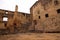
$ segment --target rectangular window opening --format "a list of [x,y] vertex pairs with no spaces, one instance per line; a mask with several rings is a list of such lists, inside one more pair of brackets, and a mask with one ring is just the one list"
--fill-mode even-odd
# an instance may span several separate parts
[[45,14],[46,19],[48,16],[49,18],[48,14]]
[[59,10],[58,8],[57,13],[60,13],[60,9]]
[[8,18],[7,17],[3,17],[3,21],[8,21]]

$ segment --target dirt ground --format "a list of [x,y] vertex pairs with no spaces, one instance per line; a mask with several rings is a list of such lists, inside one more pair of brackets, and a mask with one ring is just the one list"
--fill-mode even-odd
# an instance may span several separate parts
[[0,35],[0,40],[60,40],[60,33],[17,33],[19,34],[14,34],[4,35]]

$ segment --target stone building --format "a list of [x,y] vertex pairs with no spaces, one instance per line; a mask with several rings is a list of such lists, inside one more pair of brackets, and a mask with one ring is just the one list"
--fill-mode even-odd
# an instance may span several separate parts
[[30,28],[36,30],[41,31],[45,31],[43,32],[47,31],[46,32],[50,31],[48,32],[59,31],[60,29],[60,24],[59,26],[60,22],[60,0],[40,0],[36,1],[34,5],[30,8],[31,17],[32,21],[31,19],[32,23],[32,27]]
[[[18,12],[18,7],[16,4],[15,11],[15,12],[7,10],[4,10],[0,9],[0,29],[6,29],[10,31],[12,33],[16,31],[17,32],[18,31],[23,32],[30,31],[43,32],[60,32],[60,0],[40,0],[36,1],[32,7],[30,9],[30,14],[21,12]],[[6,21],[4,21],[5,19],[3,18],[6,18]]]
[[[4,10],[0,9],[0,29],[8,29],[12,32],[16,31],[15,30],[14,27],[17,28],[22,27],[21,30],[25,30],[24,29],[23,26],[24,27],[23,25],[25,25],[26,28],[27,26],[30,21],[30,14],[28,13],[18,12],[18,6],[16,5],[15,9],[15,13],[14,11]],[[5,19],[4,20],[4,18],[5,18]],[[23,28],[23,29],[22,29],[22,28]]]

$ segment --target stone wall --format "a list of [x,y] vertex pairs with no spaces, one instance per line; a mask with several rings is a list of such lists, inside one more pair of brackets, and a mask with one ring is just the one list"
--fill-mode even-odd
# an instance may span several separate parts
[[[3,29],[3,27],[6,28],[8,28],[9,26],[10,30],[13,30],[11,31],[12,33],[14,29],[14,25],[13,25],[16,21],[17,25],[17,26],[21,26],[22,24],[26,24],[25,23],[30,21],[30,14],[21,12],[17,12],[17,20],[16,18],[14,22],[14,12],[13,11],[5,10],[0,9],[0,15],[1,13],[0,18],[0,23],[1,21],[0,25],[1,23],[0,27],[2,27],[1,29]],[[9,20],[5,22],[3,21],[3,17],[7,17],[8,19]],[[6,27],[5,26],[6,23]]]
[[[59,25],[60,23],[58,22],[60,19],[58,16],[60,14],[60,0],[49,0],[47,1],[47,0],[40,0],[35,3],[35,4],[30,8],[31,14],[32,17],[31,18],[32,18],[32,26],[31,29],[34,28],[34,30],[40,30],[40,31],[59,31],[60,29],[59,27],[60,27]],[[55,23],[58,23],[56,24],[57,26],[55,26]],[[32,11],[31,10],[32,10]],[[57,18],[58,18],[58,19]],[[53,21],[52,21],[53,20]],[[57,20],[58,20],[58,21]],[[53,24],[52,23],[53,23]],[[48,25],[48,26],[47,26]],[[59,28],[59,29],[58,28]]]

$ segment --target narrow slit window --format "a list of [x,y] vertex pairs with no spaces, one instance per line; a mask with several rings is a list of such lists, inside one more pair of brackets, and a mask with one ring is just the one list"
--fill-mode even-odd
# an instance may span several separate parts
[[40,11],[38,11],[38,14],[40,14]]
[[39,18],[40,20],[40,15]]

